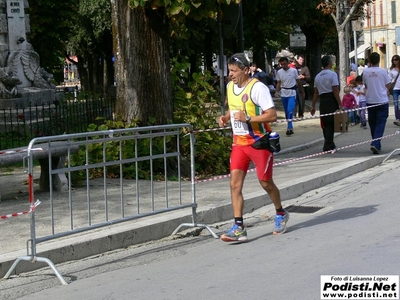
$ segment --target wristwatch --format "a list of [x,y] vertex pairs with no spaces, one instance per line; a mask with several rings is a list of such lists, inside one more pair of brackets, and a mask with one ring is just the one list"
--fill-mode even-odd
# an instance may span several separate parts
[[250,123],[251,119],[251,117],[247,115],[246,116],[246,121],[245,121],[248,125]]

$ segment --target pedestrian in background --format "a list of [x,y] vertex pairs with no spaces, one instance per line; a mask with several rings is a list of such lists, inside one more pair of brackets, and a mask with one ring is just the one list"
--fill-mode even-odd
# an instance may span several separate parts
[[399,102],[400,88],[400,82],[399,78],[400,70],[400,56],[395,54],[392,58],[391,62],[392,62],[389,72],[389,77],[391,78],[391,82],[395,84],[393,90],[394,109],[395,117],[395,121],[392,123],[400,127],[400,112],[399,108],[400,108]]
[[[314,83],[314,91],[311,110],[311,115],[315,115],[315,105],[318,99],[320,99],[320,104],[319,106],[320,114],[326,114],[333,113],[342,108],[339,93],[339,82],[337,74],[332,69],[332,60],[330,56],[322,56],[321,62],[323,69],[315,78]],[[320,117],[321,127],[323,132],[324,140],[323,151],[332,151],[336,149],[336,146],[334,142],[334,115]]]
[[342,98],[342,108],[346,111],[348,115],[348,119],[351,125],[354,126],[356,122],[355,112],[354,110],[357,106],[357,102],[355,96],[351,93],[351,89],[353,89],[349,86],[344,87],[344,94]]
[[352,83],[352,82],[354,83],[356,77],[356,73],[355,71],[351,71],[349,76],[346,79],[346,84],[348,85]]
[[361,77],[360,75],[356,77],[356,84],[355,88],[354,88],[357,94],[358,99],[358,103],[360,119],[360,123],[361,123],[360,127],[364,129],[367,129],[366,122],[366,106],[367,106],[366,102],[366,98],[365,96],[366,92],[365,85],[364,86],[362,79],[362,75]]
[[352,71],[356,72],[357,68],[357,67],[356,63],[352,62],[351,61],[350,67]]
[[308,91],[309,83],[311,79],[311,77],[309,69],[305,64],[305,60],[304,55],[301,54],[297,56],[296,63],[296,67],[298,71],[300,81],[301,81],[304,91],[304,97],[302,97],[300,93],[297,93],[298,117],[302,118],[304,117],[305,107],[305,100],[308,100]]
[[270,96],[275,95],[276,91],[276,87],[275,83],[273,79],[274,75],[272,71],[271,71],[269,75],[267,77],[267,86],[269,89],[271,94],[272,95]]
[[302,84],[299,78],[297,69],[289,67],[289,62],[287,57],[281,57],[278,61],[281,67],[277,73],[277,78],[276,97],[281,97],[282,102],[285,112],[285,116],[287,120],[287,128],[286,135],[290,136],[294,134],[293,127],[293,121],[292,121],[296,104],[296,94],[298,89],[302,97],[305,97],[304,92]]
[[387,121],[389,104],[388,105],[389,96],[389,90],[391,83],[390,77],[385,69],[379,67],[380,56],[377,52],[372,52],[369,59],[371,66],[363,71],[363,81],[367,90],[366,94],[366,98],[368,113],[368,122],[370,129],[372,140],[370,149],[373,154],[379,154],[381,150],[381,139],[384,133],[385,127]]
[[251,62],[250,65],[250,77],[252,78],[256,78],[263,83],[267,85],[267,74],[259,68],[257,68],[257,64],[255,62]]
[[362,75],[363,72],[365,67],[364,68],[364,64],[361,62],[360,62],[357,69],[358,75]]
[[228,109],[227,113],[218,119],[219,126],[224,127],[230,119],[233,135],[233,142],[230,159],[230,182],[231,196],[234,218],[234,225],[221,236],[221,240],[228,242],[243,242],[247,241],[247,233],[243,218],[243,213],[244,201],[242,191],[244,180],[247,173],[250,162],[253,162],[256,167],[257,176],[262,187],[268,194],[276,209],[275,224],[273,234],[281,234],[285,232],[287,222],[289,218],[289,213],[282,208],[280,193],[272,178],[273,168],[273,155],[268,149],[256,149],[252,147],[253,143],[259,140],[271,130],[269,123],[277,120],[277,116],[274,104],[268,87],[257,80],[250,78],[249,73],[250,64],[243,53],[239,53],[233,55],[228,61],[228,68],[231,81],[227,86]]
[[[353,95],[356,101],[356,107],[360,106],[359,105],[359,98],[357,92],[356,88],[355,90],[356,84],[356,79],[355,79],[348,85],[350,88],[350,94]],[[357,111],[354,111],[353,118],[354,116],[354,125],[356,125],[360,123],[360,116],[359,116]]]

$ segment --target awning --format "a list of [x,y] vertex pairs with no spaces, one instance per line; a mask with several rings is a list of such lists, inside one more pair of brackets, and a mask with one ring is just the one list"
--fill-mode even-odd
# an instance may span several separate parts
[[[370,45],[368,44],[362,44],[364,45],[360,45],[357,49],[357,59],[360,58],[365,58],[365,51],[369,49],[370,47]],[[355,52],[354,50],[349,53],[349,58],[351,58],[355,56]]]

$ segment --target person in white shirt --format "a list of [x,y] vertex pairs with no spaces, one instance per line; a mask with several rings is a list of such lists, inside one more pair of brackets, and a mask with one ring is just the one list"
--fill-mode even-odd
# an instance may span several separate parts
[[[331,70],[333,65],[331,56],[322,56],[321,61],[323,69],[315,78],[314,83],[314,91],[311,110],[311,115],[315,115],[315,105],[319,97],[320,103],[319,107],[320,114],[327,114],[332,113],[343,107],[339,96],[339,82],[337,74]],[[332,115],[320,117],[324,138],[324,142],[323,151],[330,151],[334,152],[336,148],[334,141],[334,116]]]
[[362,75],[361,77],[360,75],[356,77],[356,83],[355,90],[357,93],[358,101],[358,105],[360,109],[359,111],[361,126],[361,128],[366,129],[367,129],[366,122],[366,105],[367,107],[365,93],[366,95],[366,90],[365,86],[362,81]]
[[220,127],[226,127],[229,120],[231,125],[233,134],[233,143],[231,148],[230,165],[230,178],[231,200],[234,217],[234,224],[220,237],[223,242],[244,242],[248,241],[246,228],[243,218],[244,199],[242,190],[247,171],[251,162],[255,165],[258,179],[262,187],[267,193],[276,210],[274,235],[279,235],[285,233],[289,214],[282,206],[279,190],[273,180],[273,154],[270,148],[263,147],[255,149],[254,144],[263,140],[272,131],[269,123],[277,120],[275,106],[268,87],[255,78],[250,78],[250,64],[244,53],[237,53],[228,59],[228,69],[231,80],[227,86],[228,111],[217,120]]
[[389,89],[391,84],[391,80],[386,70],[379,67],[380,57],[378,53],[374,52],[370,55],[370,59],[371,66],[363,71],[363,82],[367,89],[366,95],[366,99],[368,110],[368,122],[370,129],[372,140],[370,149],[373,154],[379,154],[381,150],[381,139],[384,133],[389,111],[388,112],[389,106],[388,101]]
[[360,63],[357,69],[358,73],[358,75],[361,75],[363,73],[364,69],[364,65]]
[[282,102],[285,112],[285,116],[287,120],[287,128],[286,135],[289,136],[293,134],[293,123],[292,121],[296,104],[296,99],[297,87],[303,98],[305,95],[303,86],[299,77],[297,69],[289,67],[289,62],[287,57],[281,57],[278,61],[282,68],[278,70],[276,78],[277,78],[276,97],[281,96]]

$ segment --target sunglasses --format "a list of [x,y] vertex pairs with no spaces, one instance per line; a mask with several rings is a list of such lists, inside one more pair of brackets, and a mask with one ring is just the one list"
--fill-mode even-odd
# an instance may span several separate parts
[[232,57],[232,59],[246,67],[248,67],[248,64],[243,63],[238,57]]
[[398,58],[394,58],[392,61],[392,62],[396,61],[400,61],[399,60]]

